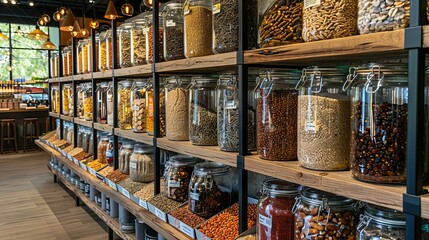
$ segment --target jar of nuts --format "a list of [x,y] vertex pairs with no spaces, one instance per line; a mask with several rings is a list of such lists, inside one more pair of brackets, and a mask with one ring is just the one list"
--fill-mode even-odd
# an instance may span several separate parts
[[130,177],[131,181],[148,183],[154,181],[154,152],[153,147],[145,145],[139,144],[134,145],[134,151],[130,159],[129,169],[130,173]]
[[97,122],[102,124],[106,124],[107,122],[107,118],[108,112],[107,108],[108,88],[109,90],[108,82],[102,82],[97,84],[97,90],[96,88],[97,96]]
[[129,174],[129,172],[130,158],[133,153],[133,143],[128,141],[126,141],[122,146],[119,152],[118,160],[119,164],[118,163],[119,169],[123,174]]
[[[132,58],[132,66],[134,66],[141,65],[146,63],[146,44],[145,33],[147,30],[147,21],[145,17],[137,19],[133,22],[133,24],[131,32],[132,42],[131,46]],[[141,14],[144,15],[150,14],[147,12],[145,12]]]
[[166,79],[165,88],[166,95],[165,99],[166,103],[166,137],[170,140],[180,140],[184,141],[189,140],[189,106],[188,99],[189,95],[188,90],[191,80],[189,77],[172,76]]
[[185,58],[184,53],[184,21],[182,13],[183,4],[179,2],[173,2],[166,5],[167,10],[164,16],[164,28],[163,45],[164,59],[167,61],[181,59]]
[[106,31],[99,33],[99,37],[98,50],[99,48],[98,55],[98,61],[99,71],[103,71],[107,70],[107,50],[106,35]]
[[148,82],[148,80],[144,80],[140,79],[139,80],[135,80],[135,81],[131,90],[132,120],[132,131],[135,132],[140,133],[145,132],[146,128],[146,89]]
[[350,159],[350,97],[341,89],[346,78],[346,73],[345,69],[337,68],[328,68],[308,67],[303,70],[301,79],[297,86],[299,90],[298,105],[298,160],[301,166],[309,169],[318,170],[345,170],[349,169]]
[[86,84],[83,94],[83,105],[84,119],[88,121],[92,121],[93,119],[93,104],[92,89],[92,85],[90,84]]
[[357,34],[357,10],[358,8],[356,0],[320,0],[316,1],[310,0],[304,0],[303,15],[303,27],[302,34],[304,41],[308,42],[329,39],[345,37]]
[[124,130],[130,130],[131,128],[132,119],[131,100],[130,102],[131,97],[131,93],[132,81],[130,80],[126,80],[119,82],[118,93],[118,127]]
[[348,198],[310,188],[304,188],[301,192],[300,196],[296,201],[292,211],[295,213],[295,239],[303,240],[312,239],[331,239],[339,239],[356,240],[356,228],[358,219],[358,215],[355,207],[356,201]]
[[232,183],[229,168],[222,163],[206,162],[204,163],[199,163],[195,165],[189,185],[189,197],[188,206],[189,210],[198,215],[205,218],[209,218],[226,208],[231,204],[231,197]]
[[165,164],[164,179],[164,195],[169,198],[180,202],[184,202],[188,199],[189,189],[189,184],[194,167],[198,160],[192,157],[184,155],[176,155],[171,157]]
[[119,63],[121,68],[131,67],[132,58],[131,53],[131,43],[132,45],[131,38],[131,33],[132,23],[124,23],[118,28],[119,54]]
[[65,84],[63,85],[62,98],[62,114],[67,116],[68,114],[69,116],[69,110],[70,112],[69,105],[69,99],[72,94],[72,89],[71,84]]

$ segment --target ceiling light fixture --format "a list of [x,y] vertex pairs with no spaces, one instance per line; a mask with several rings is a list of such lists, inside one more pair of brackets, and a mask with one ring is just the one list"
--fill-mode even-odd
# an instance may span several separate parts
[[58,22],[59,21],[63,18],[63,14],[62,16],[61,13],[58,11],[56,11],[53,15],[53,20]]
[[46,24],[45,20],[43,18],[39,18],[37,22],[37,25],[40,26],[45,26]]
[[128,0],[126,0],[126,3],[122,5],[121,10],[122,14],[125,16],[132,16],[134,12],[134,9],[132,5],[130,4],[129,4]]
[[8,4],[9,3],[8,0],[3,0],[1,1],[5,4]]
[[64,14],[65,16],[67,12],[67,8],[63,7],[60,7],[58,11],[60,12],[60,14],[64,16]]
[[51,19],[49,15],[48,14],[44,14],[40,17],[44,20],[45,24],[49,23]]
[[60,28],[61,31],[65,31],[69,32],[73,31],[75,19],[74,15],[71,9],[68,9],[66,14],[63,20],[62,24]]
[[2,33],[1,29],[0,31],[0,39],[4,40],[8,40],[9,38],[9,37]]
[[17,3],[17,1],[15,0],[11,0],[10,2],[11,4],[16,5]]
[[89,24],[92,29],[98,29],[99,27],[99,23],[97,19],[93,18],[90,23],[91,24]]
[[[29,4],[29,6],[33,7],[34,5],[35,7],[35,3],[32,1],[30,1]],[[3,0],[6,1],[8,0]]]
[[108,6],[107,10],[106,11],[104,16],[106,19],[113,20],[117,18],[118,16],[117,12],[115,8],[113,0],[110,0]]
[[34,30],[27,34],[27,38],[29,39],[36,40],[46,40],[50,37],[48,35],[41,30],[40,30],[39,26],[36,26],[35,30]]
[[42,49],[49,50],[55,50],[56,48],[55,44],[51,42],[49,38],[42,44]]
[[79,37],[80,32],[80,28],[79,24],[77,20],[75,20],[73,29],[71,33],[71,35],[74,39],[75,38]]

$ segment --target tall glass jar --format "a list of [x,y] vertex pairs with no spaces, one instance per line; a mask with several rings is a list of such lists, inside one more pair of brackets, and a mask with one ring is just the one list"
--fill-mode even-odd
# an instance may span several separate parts
[[198,215],[205,218],[209,218],[229,206],[231,202],[231,178],[229,168],[221,163],[206,162],[204,163],[199,163],[195,165],[189,185],[189,197],[188,206],[189,210]]
[[124,130],[129,130],[131,129],[132,119],[131,101],[130,103],[131,96],[131,93],[132,81],[130,80],[126,80],[119,82],[118,93],[118,127]]
[[107,124],[107,117],[108,113],[107,106],[107,101],[108,95],[107,97],[108,87],[108,82],[102,82],[97,84],[97,90],[96,88],[97,96],[97,122],[103,124]]
[[256,230],[258,240],[278,239],[287,240],[294,240],[294,226],[294,214],[292,210],[296,198],[299,194],[300,187],[301,186],[280,180],[271,178],[264,180],[262,194],[258,202],[258,218]]
[[134,147],[134,151],[130,159],[130,177],[131,181],[148,183],[154,181],[154,154],[153,147],[140,144],[136,144]]
[[[146,131],[150,136],[154,135],[154,122],[155,118],[154,109],[154,101],[152,84],[152,80],[151,78],[148,82],[146,90]],[[159,94],[160,104],[159,108],[160,112],[160,135],[163,136],[165,135],[165,93],[163,89],[162,89]]]
[[141,133],[146,131],[146,94],[147,80],[135,80],[135,81],[131,90],[131,96],[132,118],[132,131],[134,132]]
[[68,53],[69,49],[67,45],[66,47],[63,48],[62,53],[62,57],[63,73],[62,71],[63,76],[69,76],[68,65]]
[[218,144],[217,139],[217,119],[216,112],[217,108],[216,103],[216,87],[217,79],[209,77],[193,77],[190,90],[189,115],[189,133],[190,141],[195,145],[215,146]]
[[[91,37],[87,38],[86,41],[87,47],[88,49],[87,60],[86,60],[88,64],[88,72],[94,72],[98,71],[98,53],[99,49],[98,45],[99,41],[99,35],[96,35],[95,38],[95,56],[93,56],[92,45],[92,41]],[[95,71],[93,68],[93,61],[95,61]]]
[[65,84],[63,85],[62,96],[62,114],[67,116],[68,114],[69,116],[69,110],[70,112],[69,105],[69,100],[72,94],[72,89],[71,84]]
[[[73,74],[73,53],[72,46],[68,46],[67,56],[67,60],[68,64],[67,63],[68,68],[67,73],[68,71],[68,76],[72,76]],[[75,74],[77,74],[76,72]]]
[[84,119],[84,107],[83,109],[84,103],[84,99],[83,97],[86,85],[87,84],[81,84],[77,85],[76,93],[77,97],[77,115],[80,119]]
[[191,79],[187,77],[172,76],[166,79],[165,90],[166,95],[165,99],[166,113],[166,137],[170,140],[177,141],[184,141],[189,140],[189,102],[188,104],[189,95],[188,90]]
[[180,3],[167,3],[167,10],[164,16],[164,37],[163,35],[164,59],[167,61],[181,59],[185,58],[184,53],[184,21],[182,12],[183,4],[179,2]]
[[89,73],[90,71],[89,65],[90,55],[89,56],[91,49],[90,51],[89,45],[90,41],[89,39],[85,39],[83,40],[82,41],[82,73]]
[[301,79],[298,85],[299,92],[298,103],[298,158],[300,165],[308,169],[319,170],[345,170],[349,168],[350,160],[350,98],[345,91],[342,90],[343,84],[346,78],[346,73],[343,69],[327,68],[310,67],[303,70]]
[[71,90],[69,95],[68,104],[69,102],[68,107],[69,111],[68,115],[72,117],[76,117],[73,115],[75,114],[74,109],[74,97],[77,96],[77,93],[74,93],[73,89],[74,90],[72,86],[71,85]]
[[51,78],[55,78],[58,77],[58,66],[59,68],[58,61],[58,53],[53,53],[50,59],[50,72]]
[[113,47],[115,47],[112,42],[113,40],[113,33],[111,29],[110,29],[106,31],[105,39],[104,40],[106,43],[106,68],[108,69],[112,69],[114,68],[113,63]]
[[[353,0],[335,1],[328,0],[312,1],[304,0],[303,17],[303,27],[302,34],[304,41],[308,42],[328,39],[345,37],[357,34],[357,1]],[[329,18],[329,21],[325,20]]]
[[51,97],[52,107],[52,111],[56,113],[60,113],[60,96],[59,87],[57,86],[52,86],[51,91]]
[[[154,52],[153,45],[153,38],[155,29],[154,28],[152,20],[152,14],[149,14],[147,18],[147,24],[148,30],[145,35],[146,35],[146,62],[148,63],[152,63],[154,62],[153,57]],[[163,28],[164,30],[163,23],[163,17],[161,11],[159,14],[159,30],[158,28],[159,34],[159,62],[163,61]]]
[[83,96],[84,102],[83,100],[83,105],[84,119],[88,121],[92,121],[93,119],[93,101],[92,90],[92,86],[91,84],[87,84],[84,91]]
[[119,170],[124,174],[129,174],[130,158],[133,153],[133,148],[132,142],[124,142],[119,152],[118,160],[119,164]]
[[211,0],[186,0],[183,10],[184,18],[184,50],[186,58],[190,58],[194,57],[210,55],[213,53],[212,48],[213,31],[212,28],[212,4]]
[[83,62],[82,64],[83,56],[83,41],[85,40],[79,40],[78,44],[77,45],[77,59],[76,64],[77,74],[82,74],[83,72]]
[[360,180],[373,182],[386,183],[405,183],[406,177],[407,122],[408,104],[408,77],[406,65],[387,65],[371,64],[357,68],[349,79],[356,79],[351,89],[352,101],[352,120],[351,153],[351,168],[354,177]]
[[114,104],[113,99],[113,82],[109,82],[108,86],[107,95],[107,124],[113,126],[113,108]]
[[99,38],[99,54],[98,58],[99,64],[98,63],[100,72],[101,71],[104,71],[108,69],[107,66],[107,48],[108,50],[106,39],[106,35],[107,31],[100,33]]
[[189,184],[191,180],[191,176],[194,169],[194,165],[196,164],[198,160],[192,157],[185,155],[174,155],[176,156],[171,156],[165,165],[164,178],[164,195],[169,198],[180,202],[184,202],[188,199],[189,189]]
[[108,137],[103,135],[104,136],[101,136],[100,140],[97,147],[97,158],[100,163],[105,164],[107,163],[106,155],[106,151],[109,143],[109,139]]
[[213,28],[213,54],[223,53],[236,51],[238,50],[239,28],[239,0],[212,0],[213,20],[212,19]]
[[356,201],[337,195],[310,188],[304,188],[301,192],[300,196],[296,201],[293,210],[295,214],[295,239],[305,240],[308,239],[325,239],[326,234],[333,239],[355,239],[356,233],[356,228],[359,218],[355,207]]
[[132,38],[131,36],[132,44],[132,66],[134,66],[141,65],[146,63],[146,42],[145,33],[147,30],[147,20],[144,18],[134,20],[131,32]]
[[282,72],[276,72],[268,71],[260,75],[259,80],[259,85],[254,89],[257,97],[257,150],[260,157],[264,159],[280,161],[291,160],[295,160],[297,155],[297,120],[298,96],[298,92],[295,88],[300,76],[294,71]]
[[119,54],[119,63],[121,68],[124,68],[132,66],[131,65],[132,60],[131,55],[131,35],[132,23],[124,23],[118,28]]
[[[114,147],[114,140],[113,136],[110,135],[108,138],[109,140],[106,149],[106,162],[109,166],[113,166],[114,156],[113,157]],[[118,145],[118,149],[120,149],[119,143]]]

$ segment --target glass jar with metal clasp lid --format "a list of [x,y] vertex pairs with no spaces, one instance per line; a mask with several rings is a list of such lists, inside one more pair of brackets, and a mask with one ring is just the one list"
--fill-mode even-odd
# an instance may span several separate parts
[[89,43],[90,45],[91,40],[87,38],[87,39],[80,40],[82,41],[82,59],[81,61],[82,65],[81,69],[83,74],[88,73],[90,72],[89,63],[90,59],[89,55],[91,50]]
[[194,165],[198,162],[198,159],[190,156],[182,155],[174,155],[176,156],[171,156],[165,165],[164,178],[164,195],[169,198],[180,202],[184,202],[188,199],[189,189],[189,184],[191,180],[191,176],[194,169]]
[[131,38],[132,42],[131,46],[132,58],[132,66],[134,66],[141,65],[146,63],[146,41],[145,34],[147,31],[147,22],[146,15],[150,13],[146,12],[142,13],[143,17],[141,18],[136,19],[133,23],[131,33]]
[[70,96],[72,95],[72,88],[71,84],[65,84],[63,85],[62,96],[62,114],[68,116],[70,112],[69,105]]
[[98,52],[98,63],[99,71],[104,71],[108,69],[107,66],[107,44],[105,40],[106,38],[106,31],[99,33],[99,38],[98,47],[99,51]]
[[123,143],[119,152],[118,160],[119,164],[118,163],[119,169],[123,174],[129,174],[130,170],[130,160],[131,156],[133,153],[134,145],[133,147],[133,142],[129,141],[127,141]]
[[148,146],[140,144],[136,144],[134,147],[134,151],[130,159],[130,177],[131,181],[148,183],[154,181],[154,150],[152,146]]
[[77,85],[76,93],[77,97],[77,115],[80,119],[84,119],[84,107],[83,109],[84,103],[84,97],[83,97],[86,86],[86,84],[81,84]]
[[83,56],[83,50],[84,40],[82,39],[83,40],[79,40],[77,46],[77,59],[76,64],[77,74],[83,74],[83,62],[82,64]]
[[146,90],[149,79],[138,79],[136,80],[135,80],[131,90],[131,97],[132,119],[132,130],[133,132],[142,133],[146,131]]
[[92,89],[92,85],[87,83],[84,91],[83,94],[83,105],[84,119],[88,121],[92,121],[93,119],[93,102]]
[[97,98],[97,122],[103,124],[107,124],[107,118],[108,114],[107,105],[107,98],[108,98],[107,94],[109,86],[108,87],[108,82],[102,82],[97,84],[97,90],[96,88]]
[[119,64],[121,68],[131,67],[132,58],[131,55],[131,33],[132,23],[123,23],[118,29],[118,35],[119,45],[118,43],[119,49]]
[[[154,96],[153,81],[151,77],[147,83],[146,92],[146,131],[148,135],[153,136],[154,134],[155,115],[154,100]],[[165,135],[165,129],[166,131],[165,122],[165,92],[162,85],[160,86],[159,97],[159,108],[160,114],[159,112],[160,135],[163,136]]]
[[113,114],[113,104],[114,106],[113,97],[113,82],[109,82],[108,84],[107,97],[107,123],[108,125],[113,126],[113,119],[114,121]]
[[175,2],[171,3],[167,3],[166,10],[164,17],[163,47],[164,57],[166,61],[181,59],[185,58],[184,53],[184,19],[182,13],[183,8],[183,4],[179,2]]
[[[153,57],[154,57],[153,41],[155,29],[152,20],[152,14],[148,14],[146,19],[147,23],[147,32],[145,33],[146,39],[146,62],[149,63],[153,63],[154,61]],[[159,49],[158,58],[158,62],[162,62],[163,60],[163,29],[164,31],[163,22],[164,24],[163,17],[163,13],[161,10],[159,13],[158,40],[159,40],[159,46],[158,51]]]
[[117,107],[118,115],[118,127],[124,130],[131,130],[132,115],[131,104],[131,93],[132,81],[130,80],[124,80],[120,82],[119,81],[118,94],[118,109]]

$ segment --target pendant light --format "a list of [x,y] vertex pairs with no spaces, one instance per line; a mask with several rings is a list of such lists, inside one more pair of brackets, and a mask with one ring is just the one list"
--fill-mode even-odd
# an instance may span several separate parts
[[37,25],[40,26],[45,26],[46,24],[45,20],[43,18],[39,18],[37,22]]
[[42,49],[49,50],[55,50],[56,48],[55,44],[51,42],[49,38],[42,44]]
[[60,7],[58,11],[59,11],[62,16],[66,15],[67,13],[67,8],[63,7]]
[[1,29],[0,32],[0,40],[8,40],[9,38],[9,37],[2,33]]
[[86,30],[85,20],[86,16],[85,15],[85,1],[83,0],[82,3],[82,28],[79,33],[80,37],[85,38],[89,36],[90,34],[90,33],[87,28]]
[[122,5],[121,10],[122,14],[125,16],[132,16],[134,12],[134,8],[133,7],[131,4],[129,4],[128,0],[127,0],[125,4]]
[[27,38],[29,39],[36,40],[46,40],[50,37],[48,35],[41,30],[40,30],[39,26],[36,26],[35,30],[34,30],[27,34]]
[[23,36],[23,32],[20,27],[21,26],[18,26],[16,31],[13,33],[18,36]]
[[99,21],[98,23],[97,19],[93,18],[90,23],[90,27],[93,29],[98,29],[99,27]]
[[57,10],[53,15],[53,20],[58,22],[59,21],[63,18],[63,16],[60,12],[60,11]]
[[60,29],[61,31],[65,31],[69,32],[73,31],[75,20],[74,14],[73,13],[71,9],[68,9],[66,15],[65,15],[62,23]]
[[106,11],[104,16],[106,19],[113,20],[117,18],[118,16],[117,12],[114,5],[113,0],[110,0],[108,6],[107,10]]
[[80,31],[80,27],[78,22],[77,19],[76,19],[74,23],[74,26],[72,31],[71,34],[72,37],[75,38],[79,37]]
[[40,17],[44,20],[45,24],[49,23],[51,19],[49,15],[48,14],[44,14]]

